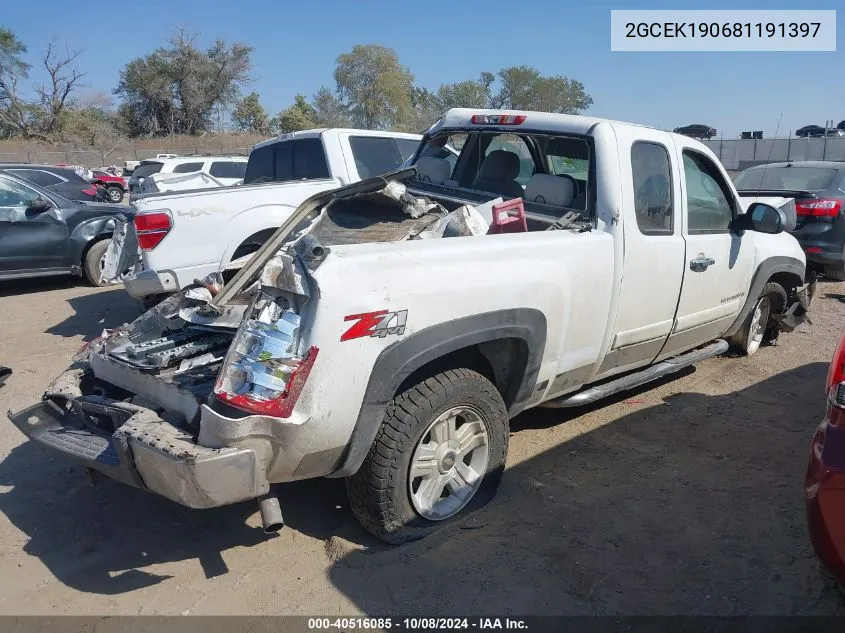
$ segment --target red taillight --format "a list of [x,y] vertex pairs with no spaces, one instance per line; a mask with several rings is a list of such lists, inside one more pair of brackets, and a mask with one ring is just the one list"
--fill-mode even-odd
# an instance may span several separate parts
[[815,199],[813,200],[796,200],[795,204],[797,215],[804,216],[827,217],[834,217],[839,215],[842,207],[842,200],[838,199]]
[[89,196],[96,196],[97,192],[97,188],[93,186],[82,190],[82,193]]
[[826,379],[825,390],[828,395],[830,403],[836,406],[845,407],[845,332],[843,332],[833,356]]
[[319,351],[318,347],[312,346],[305,357],[301,359],[294,368],[289,371],[284,391],[275,397],[269,398],[258,397],[250,393],[242,394],[232,393],[224,387],[226,380],[225,372],[221,371],[214,392],[215,396],[220,400],[232,406],[250,413],[282,418],[289,418],[314,364]]
[[152,250],[162,241],[172,228],[172,221],[169,213],[163,212],[155,212],[151,213],[139,214],[134,217],[134,224],[139,247],[143,250]]
[[819,254],[823,253],[823,249],[819,247],[809,247],[805,249],[805,252],[811,254]]
[[476,114],[471,117],[471,123],[474,124],[499,125],[520,125],[525,122],[527,117],[524,115],[492,115]]

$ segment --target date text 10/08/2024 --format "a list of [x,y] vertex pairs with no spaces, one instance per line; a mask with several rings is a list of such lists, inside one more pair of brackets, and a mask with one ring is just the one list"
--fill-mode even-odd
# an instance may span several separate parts
[[384,630],[436,630],[527,630],[527,625],[525,621],[520,619],[492,617],[458,618],[427,618],[423,617],[405,618],[385,618],[372,617],[368,618],[308,618],[308,630],[371,630],[375,631]]

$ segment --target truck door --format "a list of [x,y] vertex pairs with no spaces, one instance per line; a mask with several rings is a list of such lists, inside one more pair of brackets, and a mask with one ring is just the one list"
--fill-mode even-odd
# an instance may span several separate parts
[[752,238],[748,232],[742,238],[729,231],[730,223],[741,208],[725,173],[710,156],[696,148],[676,139],[676,151],[683,175],[684,238],[686,243],[686,254],[683,281],[673,332],[661,357],[681,352],[712,340],[723,334],[734,320],[743,306],[750,283],[754,258]]
[[624,266],[614,339],[598,373],[608,375],[651,363],[662,349],[672,329],[682,281],[685,250],[681,218],[681,175],[676,161],[672,159],[675,149],[669,134],[656,130],[623,128],[617,130],[620,166],[623,188],[621,193],[624,237]]

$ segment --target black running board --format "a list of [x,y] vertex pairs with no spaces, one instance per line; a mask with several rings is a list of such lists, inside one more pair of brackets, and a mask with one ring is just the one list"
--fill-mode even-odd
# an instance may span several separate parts
[[706,346],[669,359],[608,382],[591,387],[577,393],[541,403],[539,407],[562,408],[581,406],[592,403],[617,393],[629,390],[679,371],[708,358],[722,354],[728,350],[729,344],[724,339],[719,339]]

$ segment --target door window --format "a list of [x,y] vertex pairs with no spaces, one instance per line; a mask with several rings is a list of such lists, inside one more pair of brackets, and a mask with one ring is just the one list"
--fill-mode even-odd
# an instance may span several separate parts
[[322,139],[316,138],[310,138],[298,139],[294,141],[293,172],[293,179],[297,180],[306,179],[312,179],[331,178]]
[[43,170],[25,169],[11,169],[9,172],[33,183],[39,185],[46,187],[64,182],[65,180],[55,175]]
[[209,172],[211,176],[222,178],[237,179],[243,179],[246,172],[246,162],[222,161],[216,161],[211,164]]
[[172,173],[187,173],[198,172],[202,170],[204,162],[192,162],[190,163],[182,163],[175,166]]
[[668,152],[664,146],[654,143],[637,141],[631,147],[631,161],[636,217],[640,232],[647,235],[673,235],[673,208],[670,164]]
[[727,184],[712,161],[705,156],[697,152],[687,150],[683,151],[683,164],[685,177],[688,218],[688,234],[728,232],[734,214],[733,197]]
[[26,208],[30,207],[38,195],[35,191],[23,185],[4,179],[0,178],[0,207],[21,207]]
[[419,145],[419,141],[412,139],[396,138],[396,143],[404,160],[406,160],[414,154]]

